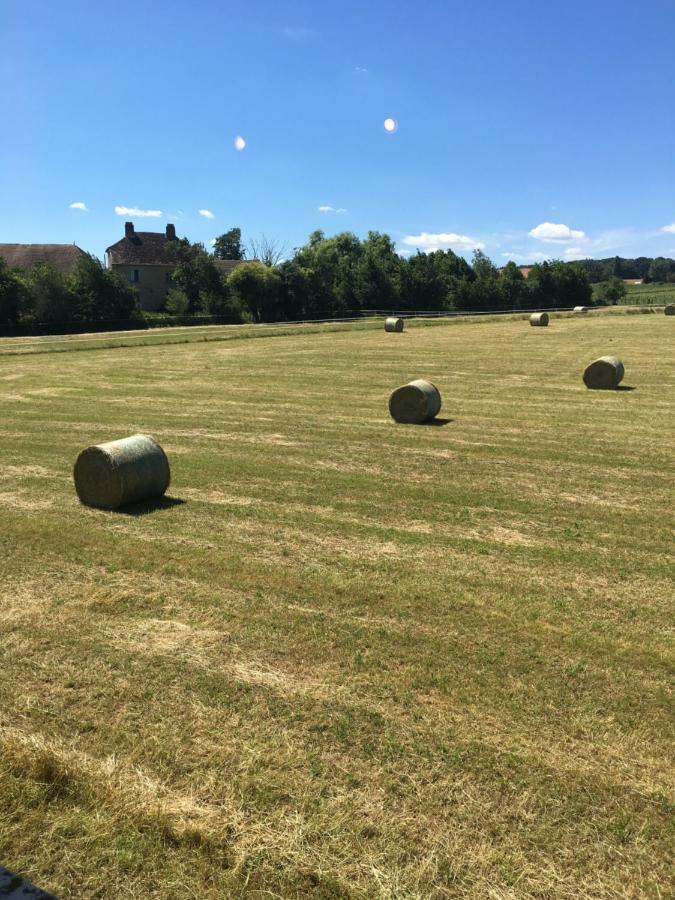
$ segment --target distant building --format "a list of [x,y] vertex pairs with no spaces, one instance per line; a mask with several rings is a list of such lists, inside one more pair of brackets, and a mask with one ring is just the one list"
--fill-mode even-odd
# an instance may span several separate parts
[[640,285],[644,283],[644,279],[640,278],[631,278],[627,279],[622,279],[624,284],[629,285]]
[[133,222],[125,222],[125,237],[106,248],[106,263],[107,267],[120,274],[138,290],[141,308],[148,311],[156,311],[163,307],[167,292],[171,286],[171,273],[176,265],[167,251],[168,243],[176,240],[175,226],[168,223],[164,233],[135,231]]
[[37,263],[45,263],[63,275],[72,273],[79,259],[87,255],[83,250],[74,244],[19,244],[0,244],[0,255],[5,261],[9,268],[29,269]]
[[[529,275],[532,270],[533,266],[519,266],[518,269],[520,271],[524,278],[528,278]],[[499,273],[503,272],[505,267],[499,269]]]
[[[156,311],[163,308],[168,290],[171,288],[171,275],[176,264],[169,252],[170,243],[177,240],[175,226],[167,223],[165,232],[136,232],[133,222],[125,222],[125,237],[106,249],[106,263],[109,268],[119,273],[138,290],[141,309],[148,311]],[[224,275],[228,275],[242,261],[236,260],[214,260],[214,264]]]

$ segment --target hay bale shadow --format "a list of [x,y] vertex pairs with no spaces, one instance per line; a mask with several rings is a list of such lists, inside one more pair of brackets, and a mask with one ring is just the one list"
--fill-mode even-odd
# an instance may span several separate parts
[[430,420],[419,424],[423,426],[432,426],[441,427],[453,422],[454,420],[450,418],[440,418],[436,417]]
[[150,514],[158,511],[172,508],[177,506],[184,505],[187,501],[183,499],[165,496],[160,497],[112,510],[112,512],[129,516],[141,516]]
[[623,385],[619,385],[614,389],[617,391],[632,391],[637,390],[635,386],[624,385],[622,384]]

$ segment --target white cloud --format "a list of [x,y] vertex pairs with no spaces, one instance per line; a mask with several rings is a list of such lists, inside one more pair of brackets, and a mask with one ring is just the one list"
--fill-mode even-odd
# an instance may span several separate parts
[[317,210],[322,213],[332,213],[339,214],[346,213],[348,209],[342,208],[335,208],[330,205],[320,205]]
[[580,259],[586,258],[586,254],[587,255],[581,247],[567,247],[564,252],[565,257],[569,260]]
[[529,236],[547,243],[571,243],[585,238],[585,233],[580,230],[572,229],[568,225],[545,222],[536,226],[528,232]]
[[671,223],[673,224],[666,225],[661,228],[661,231],[670,234],[675,234],[675,223]]
[[120,216],[126,215],[138,217],[151,217],[158,218],[162,216],[162,210],[145,210],[137,208],[131,208],[123,206],[115,206],[114,210],[117,215]]
[[540,251],[529,252],[513,251],[501,253],[501,256],[506,259],[516,262],[527,263],[537,261],[542,261],[550,259],[550,256]]
[[355,67],[354,71],[358,73],[364,74],[369,72],[368,68],[363,67],[359,66],[355,66]]
[[415,247],[425,252],[430,252],[438,250],[455,249],[465,250],[474,249],[485,249],[485,244],[468,236],[454,233],[432,233],[422,232],[417,235],[408,235],[402,239],[402,243]]
[[209,243],[211,246],[215,246],[216,242],[216,238],[212,238],[209,242]]
[[207,209],[201,209],[198,211],[199,215],[210,220],[216,219],[215,218],[215,214],[211,211]]
[[83,211],[88,211],[88,208],[85,203],[80,201],[77,201],[70,204],[68,208],[71,209]]
[[412,255],[413,251],[409,249],[399,249],[398,251],[398,255],[402,257],[406,258]]

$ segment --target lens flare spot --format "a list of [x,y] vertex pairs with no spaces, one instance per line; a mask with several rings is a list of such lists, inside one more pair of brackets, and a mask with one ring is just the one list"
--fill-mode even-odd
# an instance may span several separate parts
[[383,122],[385,131],[389,133],[393,133],[397,130],[398,126],[397,121],[393,118],[386,118]]
[[235,150],[239,151],[243,151],[246,147],[246,143],[245,139],[241,136],[237,135],[234,140],[234,144]]

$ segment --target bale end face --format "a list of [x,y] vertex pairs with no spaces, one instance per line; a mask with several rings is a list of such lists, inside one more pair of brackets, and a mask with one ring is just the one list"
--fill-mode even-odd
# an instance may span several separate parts
[[170,484],[170,469],[167,457],[162,448],[152,438],[145,435],[134,435],[124,439],[109,442],[87,448],[80,453],[76,461],[73,473],[77,495],[83,504],[97,508],[113,510],[131,504],[156,498],[164,494]]
[[402,318],[394,317],[388,317],[385,321],[385,331],[390,332],[401,333],[404,329],[404,321]]
[[544,313],[534,313],[529,317],[529,321],[531,326],[548,326],[549,322],[549,317],[547,313],[543,312]]
[[431,420],[439,413],[441,406],[441,399],[440,392],[431,382],[419,379],[398,388],[391,394],[389,401],[389,408],[390,414],[395,421],[404,424],[421,424]]
[[668,316],[675,316],[675,305],[670,304],[672,305],[667,305],[664,310],[664,314]]
[[615,389],[620,383],[624,376],[624,367],[622,362],[617,357],[605,356],[594,361],[586,367],[583,376],[583,380],[587,388],[592,389],[608,390]]

